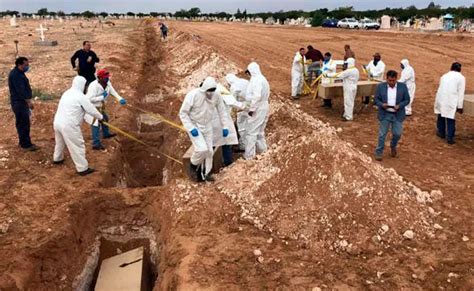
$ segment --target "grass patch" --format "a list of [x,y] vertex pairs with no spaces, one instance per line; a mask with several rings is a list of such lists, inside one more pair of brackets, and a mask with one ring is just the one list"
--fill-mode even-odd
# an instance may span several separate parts
[[37,88],[33,88],[32,91],[32,95],[36,100],[36,96],[40,101],[49,101],[54,100],[59,98],[60,96],[56,94],[47,92],[41,89]]

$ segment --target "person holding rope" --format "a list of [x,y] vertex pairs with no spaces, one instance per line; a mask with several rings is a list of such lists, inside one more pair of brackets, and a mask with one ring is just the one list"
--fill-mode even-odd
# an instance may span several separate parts
[[229,129],[225,126],[233,121],[228,120],[228,115],[222,99],[217,91],[217,83],[215,79],[211,77],[207,77],[199,88],[192,89],[185,97],[179,112],[179,116],[185,129],[186,129],[193,145],[194,150],[190,160],[190,165],[189,174],[196,182],[215,181],[211,174],[213,162],[213,125],[212,123],[214,110],[216,110],[223,127],[221,135],[225,138],[229,136]]
[[[90,84],[86,96],[92,103],[103,115],[104,121],[108,122],[108,116],[105,110],[105,103],[108,97],[112,95],[121,105],[126,105],[126,100],[120,96],[118,92],[115,90],[110,81],[110,74],[106,69],[102,69],[97,72],[97,79]],[[91,125],[92,137],[92,146],[93,150],[103,150],[106,148],[102,145],[100,137],[101,129],[103,138],[106,139],[116,136],[116,134],[110,133],[108,125],[100,124],[97,119],[90,115],[86,115],[85,120]]]
[[94,172],[94,169],[89,168],[86,156],[85,146],[83,136],[81,130],[81,125],[84,119],[85,113],[89,114],[98,121],[102,121],[103,116],[85,96],[83,93],[87,80],[81,76],[76,76],[73,80],[72,87],[63,94],[59,102],[58,108],[54,118],[55,146],[53,160],[54,165],[59,165],[64,163],[64,149],[67,148],[74,163],[78,174],[82,176],[85,176]]

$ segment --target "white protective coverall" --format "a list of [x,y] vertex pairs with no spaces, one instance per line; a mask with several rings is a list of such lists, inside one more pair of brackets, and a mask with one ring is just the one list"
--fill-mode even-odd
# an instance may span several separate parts
[[[242,106],[226,88],[220,84],[217,84],[217,89],[216,93],[214,97],[218,103],[224,103],[218,105],[223,107],[224,105],[226,118],[225,116],[226,123],[222,124],[217,108],[219,106],[214,107],[212,123],[213,129],[213,147],[216,147],[226,145],[237,145],[238,141],[237,132],[231,116],[232,109],[234,106],[238,107]],[[227,137],[223,137],[223,128],[229,129],[229,133]]]
[[374,61],[372,60],[367,66],[366,68],[370,79],[378,81],[383,81],[384,79],[384,74],[386,66],[385,65],[383,61],[381,60],[376,64],[378,65],[374,65]]
[[409,91],[410,98],[410,102],[408,106],[404,107],[407,115],[411,115],[412,113],[412,104],[415,98],[416,85],[415,80],[415,72],[412,66],[410,66],[409,61],[406,59],[402,59],[401,63],[404,67],[404,68],[401,73],[401,78],[400,76],[399,82],[404,83],[406,84]]
[[248,70],[252,76],[246,93],[247,99],[251,100],[249,112],[253,112],[253,115],[248,117],[246,140],[246,145],[244,157],[247,161],[253,159],[256,155],[257,151],[261,153],[267,150],[267,146],[265,136],[265,130],[269,115],[269,106],[270,86],[268,82],[261,72],[259,65],[255,62],[249,63]]
[[237,129],[240,137],[239,142],[239,147],[241,150],[245,150],[245,148],[247,121],[249,116],[248,113],[248,104],[250,104],[250,100],[247,100],[246,95],[247,89],[249,84],[249,80],[242,79],[233,74],[229,74],[226,76],[226,80],[230,86],[230,92],[243,107],[244,108],[238,108],[237,117],[236,124],[237,122]]
[[87,79],[81,76],[76,76],[73,80],[72,87],[63,94],[59,102],[58,108],[54,118],[55,146],[53,161],[62,161],[64,158],[64,149],[66,145],[78,172],[82,172],[88,170],[88,163],[85,154],[85,145],[81,130],[81,125],[84,119],[85,112],[89,114],[98,120],[102,120],[103,116],[86,97],[83,93]]
[[301,94],[302,92],[304,80],[304,65],[306,62],[306,58],[299,53],[301,52],[297,52],[293,60],[291,73],[292,79],[291,87],[292,89],[292,97],[295,97]]
[[343,80],[344,104],[344,113],[343,117],[347,120],[353,120],[353,115],[354,103],[357,92],[357,86],[359,79],[359,72],[355,65],[355,59],[350,57],[347,61],[347,69],[339,74],[333,73],[327,75],[330,77],[336,77]]
[[[120,102],[123,98],[119,94],[114,88],[109,80],[105,89],[102,86],[96,79],[88,87],[86,96],[98,110],[102,112],[105,108],[105,103],[108,97],[112,96]],[[98,121],[90,115],[86,114],[85,118],[86,122],[90,124],[95,126],[99,126]],[[107,97],[102,96],[105,90],[107,93]]]
[[450,71],[442,76],[440,80],[440,84],[437,92],[436,97],[434,109],[435,114],[440,114],[443,118],[455,119],[455,115],[457,110],[463,108],[464,97],[465,93],[465,88],[466,84],[465,77],[459,72],[454,71]]
[[[217,83],[213,77],[206,78],[201,87],[191,90],[185,97],[179,113],[179,116],[184,127],[187,131],[193,145],[194,149],[191,159],[191,163],[196,166],[201,166],[203,176],[207,176],[212,169],[213,159],[213,129],[212,122],[214,110],[216,107],[222,124],[227,124],[226,112],[223,102],[219,102],[219,97],[215,92],[210,99],[206,97],[206,91],[212,88],[217,88]],[[198,136],[192,136],[191,132],[195,128],[198,132]],[[222,132],[219,134],[222,136]]]
[[[328,62],[324,61],[321,69],[323,73],[329,74],[338,72],[337,71],[337,64],[331,58]],[[332,78],[327,78],[323,75],[321,78],[321,83],[324,84],[331,84],[333,80]]]

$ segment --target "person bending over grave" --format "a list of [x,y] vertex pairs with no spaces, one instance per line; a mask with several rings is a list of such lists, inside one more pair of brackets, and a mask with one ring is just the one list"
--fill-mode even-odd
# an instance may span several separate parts
[[[108,97],[112,96],[122,105],[126,105],[126,100],[120,96],[118,92],[113,87],[109,79],[111,74],[105,69],[102,69],[97,72],[97,80],[93,81],[88,88],[86,96],[99,111],[99,112],[103,114],[104,121],[108,122],[108,116],[105,110],[105,103]],[[99,123],[97,119],[90,115],[86,115],[85,119],[87,123],[91,124],[93,148],[93,150],[102,150],[106,148],[101,143],[100,132],[102,128],[102,135],[105,139],[114,137],[117,134],[110,133],[107,125]]]
[[[86,93],[89,84],[96,79],[95,74],[96,69],[95,66],[96,63],[99,63],[99,59],[95,53],[95,52],[91,50],[91,43],[88,41],[83,41],[83,48],[75,52],[75,53],[71,58],[71,62],[73,69],[78,70],[78,75],[82,76],[86,79],[87,83],[86,84],[84,93]],[[80,61],[78,66],[76,66],[76,60]]]

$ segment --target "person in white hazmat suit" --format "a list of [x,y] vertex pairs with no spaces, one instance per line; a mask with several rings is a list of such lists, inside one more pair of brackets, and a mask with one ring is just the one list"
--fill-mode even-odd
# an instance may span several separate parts
[[[207,77],[199,88],[192,89],[185,97],[179,112],[179,116],[184,127],[187,131],[193,145],[194,150],[190,160],[190,166],[189,173],[192,178],[198,182],[214,180],[210,174],[212,169],[213,161],[213,127],[212,122],[214,109],[216,108],[221,122],[221,124],[228,124],[227,116],[223,102],[219,102],[220,98],[216,92],[217,86],[215,79],[211,77]],[[220,134],[224,137],[229,136],[229,128],[223,128]]]
[[83,93],[87,80],[81,76],[76,76],[73,80],[72,87],[63,94],[59,102],[58,108],[54,118],[55,146],[53,160],[54,164],[62,164],[64,161],[64,149],[67,147],[79,175],[84,176],[95,171],[88,167],[88,162],[85,155],[85,144],[81,130],[81,125],[84,119],[86,113],[91,115],[99,121],[103,120],[103,116],[86,97]]
[[359,70],[355,66],[355,58],[350,58],[346,60],[347,65],[347,69],[340,73],[331,73],[327,74],[328,77],[337,78],[343,80],[344,104],[344,113],[342,119],[344,121],[352,121],[353,117],[354,103],[357,92],[357,86],[359,79]]
[[466,83],[465,77],[461,73],[461,63],[456,62],[451,65],[451,71],[443,75],[440,80],[440,84],[436,96],[434,111],[438,116],[437,121],[437,134],[440,138],[447,139],[448,144],[454,144],[455,131],[456,129],[455,118],[456,112],[463,114],[463,106]]
[[[332,78],[325,77],[325,75],[332,73],[336,73],[337,71],[337,63],[332,60],[332,56],[330,52],[326,52],[324,55],[324,59],[321,70],[322,74],[321,80],[321,84],[330,84],[334,81],[333,80]],[[332,103],[331,99],[324,99],[323,97],[323,107],[328,109],[332,108]]]
[[406,84],[409,91],[410,99],[410,103],[409,105],[405,107],[406,115],[411,117],[412,113],[412,105],[415,98],[416,85],[415,80],[415,72],[413,68],[407,59],[403,59],[401,62],[401,66],[402,70],[399,82],[404,83]]
[[[104,116],[104,121],[108,122],[108,116],[105,109],[105,103],[109,96],[113,96],[121,105],[126,105],[126,100],[120,96],[118,92],[114,88],[109,80],[110,74],[107,70],[102,69],[97,72],[97,80],[93,81],[88,87],[86,96],[92,103]],[[85,119],[87,123],[91,124],[92,140],[92,146],[93,150],[101,150],[105,149],[101,142],[100,133],[102,129],[102,137],[106,139],[116,136],[116,134],[110,132],[108,126],[101,124],[91,115],[86,115]]]
[[[237,131],[231,116],[233,108],[242,109],[246,106],[242,103],[237,101],[230,91],[226,89],[223,85],[217,83],[217,90],[216,94],[217,102],[222,102],[225,108],[226,120],[226,124],[222,123],[216,106],[213,113],[213,147],[215,148],[220,146],[222,149],[223,158],[223,162],[224,166],[228,166],[233,163],[233,153],[232,146],[238,144]],[[229,132],[228,137],[224,137],[222,134],[224,128],[228,128]]]
[[267,146],[265,136],[265,130],[269,116],[269,106],[270,86],[267,80],[263,75],[258,64],[253,62],[248,65],[248,72],[250,73],[251,77],[246,94],[248,100],[251,100],[249,111],[248,113],[249,117],[247,122],[246,145],[244,156],[245,160],[251,160],[256,156],[257,152],[262,153],[267,150]]
[[239,136],[239,150],[245,151],[245,144],[247,128],[248,114],[248,105],[251,101],[246,98],[246,94],[249,83],[249,81],[238,77],[234,74],[226,74],[226,80],[230,87],[230,91],[242,108],[238,108],[236,123]]
[[305,48],[300,48],[300,49],[296,54],[293,60],[291,74],[292,79],[291,88],[292,91],[291,96],[295,99],[302,94],[303,87],[304,81],[304,73],[306,61],[306,57],[305,56],[306,52]]

